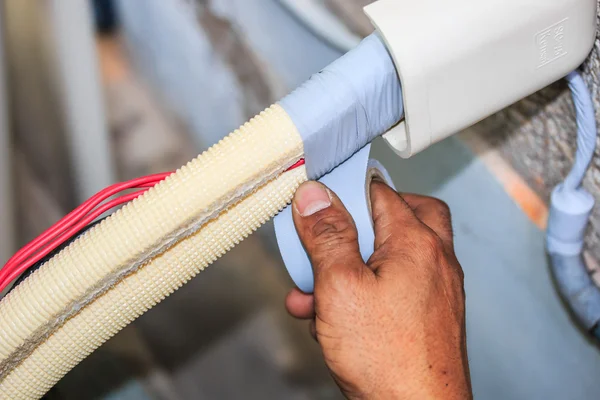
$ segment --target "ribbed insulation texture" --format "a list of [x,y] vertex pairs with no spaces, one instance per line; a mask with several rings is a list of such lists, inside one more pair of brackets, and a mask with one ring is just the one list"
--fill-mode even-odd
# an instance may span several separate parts
[[275,104],[139,198],[135,200],[89,231],[33,274],[0,302],[0,399],[38,399],[63,376],[94,350],[132,321],[166,297],[246,237],[290,202],[296,189],[307,178],[304,166],[282,173],[303,155],[302,141],[292,122],[282,108]]

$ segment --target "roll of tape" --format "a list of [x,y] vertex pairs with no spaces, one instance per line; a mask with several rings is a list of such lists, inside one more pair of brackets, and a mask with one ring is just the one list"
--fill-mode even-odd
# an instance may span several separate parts
[[[377,177],[383,180],[393,187],[393,183],[386,169],[377,161],[369,158],[370,144],[363,148],[352,157],[319,180],[322,183],[332,190],[341,200],[352,216],[357,227],[360,252],[365,263],[373,253],[374,245],[374,234],[370,203],[370,184],[373,178]],[[311,263],[296,231],[292,216],[291,207],[287,207],[274,220],[276,237],[283,261],[292,279],[299,289],[307,293],[312,293],[314,289],[314,279]]]

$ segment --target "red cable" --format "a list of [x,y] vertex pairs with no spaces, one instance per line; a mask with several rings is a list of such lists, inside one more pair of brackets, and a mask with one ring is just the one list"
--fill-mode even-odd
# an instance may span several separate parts
[[144,189],[120,197],[104,204],[96,209],[65,232],[60,235],[59,239],[36,254],[25,262],[21,263],[20,265],[8,264],[0,270],[0,292],[11,282],[32,266],[45,257],[67,240],[107,211],[117,206],[128,202],[138,197],[149,189]]
[[303,158],[299,160],[287,169],[286,172],[292,170],[301,166],[305,164],[305,159]]
[[61,231],[77,220],[84,216],[108,198],[124,190],[134,188],[153,186],[161,180],[165,178],[171,173],[162,173],[139,178],[133,180],[112,185],[98,193],[61,219],[35,239],[22,248],[9,259],[6,264],[21,262],[31,255],[36,249],[44,245]]
[[[151,175],[112,185],[96,194],[57,222],[35,239],[30,242],[11,257],[0,271],[0,292],[4,290],[11,282],[32,266],[37,263],[70,238],[107,211],[115,207],[133,200],[164,179],[173,172],[164,173]],[[142,189],[133,193],[127,194],[101,205],[100,204],[107,199],[122,191],[135,188]],[[300,159],[285,171],[294,169],[305,164],[304,159]]]

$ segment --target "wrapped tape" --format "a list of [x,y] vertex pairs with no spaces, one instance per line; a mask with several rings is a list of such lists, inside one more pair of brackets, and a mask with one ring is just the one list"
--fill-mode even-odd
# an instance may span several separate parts
[[[370,203],[370,184],[374,177],[378,177],[393,187],[393,183],[386,169],[377,161],[368,158],[371,146],[369,143],[352,157],[328,174],[318,180],[332,190],[341,200],[353,218],[358,232],[359,245],[362,258],[366,262],[372,254],[374,249],[374,233]],[[292,207],[287,207],[274,220],[276,237],[283,261],[292,279],[299,289],[307,293],[312,293],[314,288],[314,279],[311,263],[296,231],[292,216]]]
[[360,45],[314,75],[306,82],[279,102],[294,123],[303,140],[308,179],[317,179],[332,170],[375,138],[383,134],[400,121],[404,112],[401,86],[393,61],[381,39],[375,32],[363,40]]

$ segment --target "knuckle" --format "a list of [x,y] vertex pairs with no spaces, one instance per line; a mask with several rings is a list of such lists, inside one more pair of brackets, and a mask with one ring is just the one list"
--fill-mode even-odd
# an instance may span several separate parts
[[327,268],[323,268],[320,277],[322,282],[326,283],[328,287],[336,292],[346,292],[357,284],[358,277],[354,270],[346,267],[346,266],[338,263],[334,263]]
[[432,198],[431,201],[431,205],[432,207],[440,218],[441,219],[448,221],[450,221],[451,217],[451,212],[450,208],[447,203],[442,200],[436,198]]
[[453,237],[453,233],[451,211],[447,203],[439,199],[435,198],[430,198],[427,204],[429,208],[436,225],[438,232],[442,237],[452,239]]
[[349,268],[345,265],[337,263],[320,270],[318,278],[316,282],[315,292],[319,292],[319,297],[323,306],[325,301],[329,301],[329,309],[338,307],[351,308],[353,304],[359,304],[357,301],[360,288],[364,286],[365,274],[359,272],[360,270]]
[[425,231],[421,236],[418,245],[419,245],[421,254],[429,261],[438,261],[443,253],[443,249],[444,245],[440,237],[433,232],[429,231]]
[[460,264],[449,266],[451,267],[446,269],[449,271],[450,275],[449,285],[455,294],[455,297],[464,303],[465,297],[466,297],[465,290],[464,273]]
[[461,266],[459,264],[456,270],[459,281],[462,287],[464,285],[465,275],[463,270]]
[[315,241],[315,245],[319,247],[328,247],[328,248],[354,242],[358,240],[357,233],[353,223],[347,216],[334,214],[325,216],[317,221],[312,227],[312,235]]
[[455,260],[454,264],[453,262],[454,267],[453,269],[455,272],[456,277],[457,277],[459,282],[461,286],[464,285],[464,281],[465,277],[464,271],[458,260]]
[[442,213],[448,214],[450,213],[450,209],[447,203],[444,201],[438,198],[432,198],[432,202],[434,207],[440,211]]

